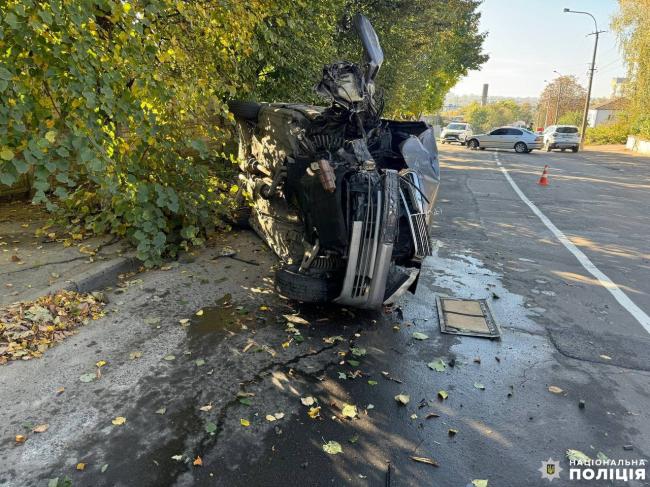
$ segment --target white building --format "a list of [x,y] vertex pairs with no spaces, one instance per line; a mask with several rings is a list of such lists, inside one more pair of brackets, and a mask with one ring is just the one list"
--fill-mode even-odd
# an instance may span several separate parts
[[612,100],[596,106],[590,109],[588,113],[587,119],[589,127],[594,127],[611,122],[613,121],[618,113],[625,108],[627,100],[623,98],[617,98],[619,99]]

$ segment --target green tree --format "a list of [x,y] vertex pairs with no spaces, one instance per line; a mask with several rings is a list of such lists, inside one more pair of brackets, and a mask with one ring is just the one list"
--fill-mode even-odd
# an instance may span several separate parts
[[633,133],[650,138],[650,106],[648,102],[650,98],[650,0],[619,0],[619,13],[613,18],[612,27],[617,33],[627,65],[629,81],[626,92],[629,103],[627,114],[629,126]]
[[536,122],[537,126],[546,126],[558,123],[560,119],[565,113],[572,112],[581,111],[584,106],[586,95],[586,91],[584,87],[579,84],[575,76],[559,76],[546,86],[539,98],[537,109]]
[[558,123],[564,125],[569,125],[580,126],[582,121],[583,112],[579,110],[574,111],[566,112],[559,118]]
[[529,104],[519,104],[512,100],[502,100],[497,102],[488,104],[484,106],[476,102],[471,103],[462,109],[463,118],[474,127],[475,132],[484,132],[496,127],[513,124],[518,121],[522,121],[528,123],[532,120],[532,109]]

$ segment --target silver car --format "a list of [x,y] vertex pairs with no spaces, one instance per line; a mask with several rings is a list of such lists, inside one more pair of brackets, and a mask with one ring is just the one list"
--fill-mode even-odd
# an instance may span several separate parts
[[543,141],[542,137],[524,128],[512,127],[499,127],[486,134],[473,135],[467,139],[467,146],[474,150],[478,149],[482,150],[486,148],[509,149],[513,149],[519,153],[528,153],[535,149],[541,149]]

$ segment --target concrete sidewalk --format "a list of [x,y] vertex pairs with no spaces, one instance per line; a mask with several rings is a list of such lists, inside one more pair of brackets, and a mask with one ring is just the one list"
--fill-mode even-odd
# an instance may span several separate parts
[[0,306],[18,301],[30,300],[47,293],[62,289],[68,289],[87,292],[109,285],[119,274],[137,269],[139,262],[130,252],[127,244],[110,236],[94,237],[86,239],[73,240],[66,237],[60,228],[51,227],[46,235],[36,237],[36,231],[47,223],[48,215],[43,209],[24,201],[0,202]]

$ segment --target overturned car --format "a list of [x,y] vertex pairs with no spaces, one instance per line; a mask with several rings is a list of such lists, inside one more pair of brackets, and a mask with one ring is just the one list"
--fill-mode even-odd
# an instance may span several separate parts
[[383,53],[375,32],[366,16],[356,15],[354,24],[365,51],[365,67],[347,62],[338,62],[324,67],[322,79],[315,90],[331,102],[327,107],[286,103],[230,102],[230,109],[237,121],[240,140],[240,185],[253,201],[246,216],[250,225],[281,259],[282,264],[276,273],[276,287],[281,295],[305,302],[334,302],[355,307],[372,309],[390,303],[415,283],[422,259],[431,253],[429,226],[440,178],[438,156],[433,130],[422,122],[381,119],[383,104],[373,82],[383,62]]

